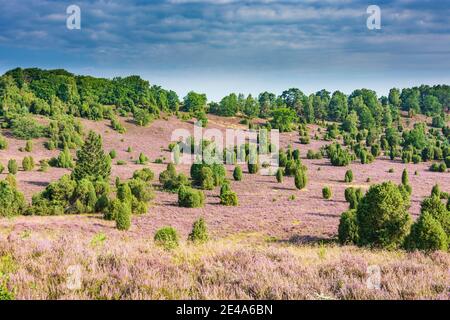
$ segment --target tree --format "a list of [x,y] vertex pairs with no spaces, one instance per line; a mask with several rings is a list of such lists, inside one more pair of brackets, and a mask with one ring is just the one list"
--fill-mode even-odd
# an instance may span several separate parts
[[301,190],[305,188],[307,183],[307,175],[305,170],[301,168],[300,168],[295,171],[294,179],[295,185],[297,189]]
[[358,234],[359,232],[356,217],[356,210],[351,209],[341,214],[338,230],[338,238],[340,243],[344,245],[347,244],[354,244],[358,243],[359,236]]
[[10,159],[8,162],[8,172],[13,175],[17,174],[18,168],[18,167],[17,163],[15,159]]
[[123,231],[128,230],[131,226],[131,204],[129,203],[118,200],[114,202],[114,208],[115,212],[114,214],[116,221],[116,226],[118,230],[122,230]]
[[400,107],[402,103],[400,96],[400,92],[399,89],[395,88],[391,88],[389,92],[389,98],[388,96],[389,102],[390,104],[396,108],[400,108]]
[[448,247],[448,237],[445,232],[440,223],[427,211],[421,214],[418,220],[412,225],[410,234],[405,241],[405,247],[410,250],[414,250],[416,249],[428,251],[433,251],[438,250],[447,251]]
[[102,147],[102,137],[91,130],[83,146],[77,153],[77,162],[72,175],[76,181],[85,178],[96,180],[100,178],[103,179],[108,179],[111,171],[111,160],[107,154],[106,155]]
[[391,182],[386,182],[378,185],[372,185],[359,204],[357,210],[357,222],[359,229],[359,244],[385,248],[398,248],[403,242],[409,230],[411,222],[411,218],[407,210],[407,204],[404,200],[403,196],[398,187]]
[[161,246],[167,250],[170,250],[175,248],[179,246],[179,238],[178,233],[175,228],[168,226],[169,227],[164,227],[160,229],[155,233],[154,238],[155,243],[159,246]]
[[346,117],[348,113],[348,107],[347,98],[345,94],[339,91],[335,91],[333,94],[329,104],[328,118],[332,121],[343,121]]
[[271,123],[272,128],[277,129],[281,132],[288,132],[292,131],[292,125],[296,120],[296,116],[295,112],[291,109],[287,108],[281,108],[277,109],[272,112],[272,116],[273,118],[270,123]]
[[232,93],[231,94],[225,97],[221,100],[219,109],[217,110],[217,114],[219,115],[228,117],[235,116],[238,110],[238,99],[236,94]]
[[34,160],[32,156],[28,156],[30,157],[24,157],[22,162],[22,166],[25,172],[26,171],[32,171],[35,165]]
[[10,217],[21,214],[24,212],[26,205],[25,198],[23,194],[17,190],[15,183],[11,183],[5,180],[0,182],[0,217]]
[[205,94],[200,94],[192,91],[187,94],[187,95],[184,99],[184,101],[183,110],[195,114],[195,113],[204,112],[206,107],[207,102],[207,98]]

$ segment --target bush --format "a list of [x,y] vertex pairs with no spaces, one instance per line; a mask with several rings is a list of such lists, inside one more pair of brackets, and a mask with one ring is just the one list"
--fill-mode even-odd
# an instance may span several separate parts
[[363,196],[363,193],[361,188],[355,188],[351,187],[346,189],[345,190],[345,197],[346,201],[350,204],[350,209],[356,209]]
[[241,167],[237,166],[236,166],[233,172],[233,177],[235,181],[241,181],[242,179],[242,171]]
[[32,152],[33,148],[33,144],[31,140],[27,140],[25,147],[25,151],[28,152]]
[[441,197],[441,193],[440,188],[438,184],[436,184],[432,187],[431,196],[435,196],[439,198]]
[[17,138],[25,140],[29,140],[42,137],[44,137],[45,127],[37,123],[37,121],[30,117],[25,116],[19,116],[12,120],[11,123],[12,134]]
[[445,172],[447,171],[447,167],[445,163],[441,163],[439,166],[439,167],[438,171],[441,172]]
[[238,198],[236,193],[230,190],[222,193],[220,196],[221,201],[219,202],[223,205],[228,206],[237,206],[238,204]]
[[359,244],[377,247],[394,249],[402,245],[409,230],[411,222],[411,218],[407,210],[407,205],[404,200],[404,198],[398,187],[391,182],[387,182],[377,185],[372,185],[357,207],[357,222],[359,229]]
[[175,228],[168,226],[170,227],[164,227],[158,230],[155,234],[154,239],[155,243],[159,246],[161,246],[168,250],[173,249],[179,246],[179,237],[177,232]]
[[412,225],[410,234],[407,238],[405,242],[405,247],[410,250],[414,250],[416,249],[420,250],[431,251],[440,250],[447,251],[448,247],[448,237],[445,232],[441,225],[437,220],[433,218],[432,214],[426,211],[421,214],[417,221]]
[[22,166],[24,171],[31,171],[33,170],[35,165],[34,160],[32,156],[28,156],[30,157],[24,157],[22,161]]
[[6,139],[0,134],[0,150],[4,150],[8,148],[8,143]]
[[350,183],[353,182],[353,174],[352,170],[347,170],[345,174],[345,178],[344,179],[346,183]]
[[96,204],[98,199],[94,185],[89,179],[83,179],[78,181],[74,192],[72,196],[71,202],[75,203],[75,213],[94,213]]
[[151,182],[154,178],[154,174],[151,169],[147,168],[143,168],[145,169],[138,170],[133,173],[133,179],[140,179],[146,182]]
[[207,226],[203,218],[199,218],[201,219],[196,220],[193,225],[192,230],[188,237],[188,240],[194,243],[199,244],[207,242],[209,238],[207,230]]
[[349,210],[341,214],[338,230],[338,239],[341,244],[354,244],[358,243],[358,227],[356,217],[356,210]]
[[166,170],[160,173],[159,180],[162,185],[163,189],[169,191],[173,192],[177,192],[179,188],[183,185],[185,186],[189,185],[189,183],[188,179],[183,173],[177,174],[175,167],[172,163],[169,163]]
[[307,184],[307,176],[306,171],[302,169],[297,169],[294,178],[295,185],[297,189],[301,190],[305,188]]
[[73,168],[74,166],[74,162],[72,158],[72,156],[68,148],[66,148],[62,151],[61,151],[57,158],[52,158],[49,163],[51,166],[61,168]]
[[201,182],[201,188],[204,190],[213,190],[215,185],[214,181],[213,172],[211,168],[207,167],[203,167],[201,170],[201,174],[200,178]]
[[2,174],[3,173],[5,168],[4,168],[3,164],[0,163],[0,174]]
[[178,202],[180,207],[194,208],[203,207],[204,203],[205,197],[202,191],[193,189],[189,187],[184,186],[180,186],[179,190],[178,191]]
[[140,153],[140,154],[137,161],[135,162],[138,164],[145,165],[149,160],[147,156],[146,156],[142,153]]
[[23,194],[16,189],[15,183],[11,183],[5,180],[0,182],[0,217],[10,217],[22,214],[25,210],[26,204],[25,198]]
[[128,230],[131,226],[131,208],[130,203],[124,202],[123,202],[119,200],[115,202],[114,207],[115,211],[113,214],[115,218],[116,222],[116,226],[118,230],[122,230],[123,231]]
[[331,199],[332,195],[332,190],[327,186],[323,188],[322,191],[323,198],[327,200]]
[[18,166],[16,160],[14,159],[10,159],[8,162],[8,171],[9,173],[14,175],[17,174],[18,170]]
[[434,195],[428,198],[425,198],[421,204],[421,214],[427,212],[437,221],[438,221],[444,230],[448,237],[450,237],[450,213],[447,209],[445,204],[441,200],[440,198]]
[[117,157],[117,153],[116,150],[111,150],[109,153],[109,155],[111,159],[115,159]]
[[276,178],[278,183],[282,183],[283,181],[283,177],[284,177],[283,173],[283,169],[281,168],[279,168],[276,173]]

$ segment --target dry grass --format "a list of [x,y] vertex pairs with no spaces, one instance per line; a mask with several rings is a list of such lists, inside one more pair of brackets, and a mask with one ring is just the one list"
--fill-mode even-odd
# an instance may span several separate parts
[[[448,299],[450,258],[448,254],[439,252],[432,254],[379,251],[351,247],[325,246],[299,246],[288,244],[268,242],[258,234],[245,234],[214,241],[198,247],[184,243],[177,249],[168,252],[155,246],[150,239],[136,239],[125,233],[117,233],[111,237],[100,234],[89,236],[79,233],[56,237],[27,233],[6,241],[5,234],[0,237],[0,272],[6,274],[7,286],[15,295],[17,299]],[[366,284],[368,275],[367,268],[370,264],[381,267],[381,289],[369,289]],[[68,272],[71,266],[77,266],[81,272],[81,288],[69,290],[70,276]]]

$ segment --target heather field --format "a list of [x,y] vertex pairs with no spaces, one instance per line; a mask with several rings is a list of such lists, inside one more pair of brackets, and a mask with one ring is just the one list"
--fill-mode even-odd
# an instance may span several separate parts
[[[11,218],[0,218],[0,273],[8,279],[7,286],[17,299],[449,299],[450,267],[450,253],[439,251],[432,253],[381,250],[338,245],[336,240],[340,214],[348,208],[343,191],[352,186],[367,190],[370,185],[390,180],[399,185],[403,169],[407,169],[412,190],[410,212],[415,220],[420,212],[420,204],[437,182],[443,191],[450,191],[450,174],[431,172],[427,163],[407,164],[381,156],[372,163],[363,165],[356,161],[347,167],[332,167],[328,159],[310,160],[305,157],[309,149],[316,151],[327,143],[316,125],[309,125],[311,144],[301,145],[296,131],[280,134],[280,146],[286,149],[288,145],[300,150],[301,160],[308,170],[309,182],[304,190],[296,190],[293,177],[286,177],[281,184],[274,177],[248,173],[246,165],[242,165],[243,179],[238,182],[232,180],[233,166],[227,166],[227,177],[239,198],[239,204],[236,208],[221,205],[217,190],[205,191],[206,197],[204,208],[179,208],[176,193],[162,192],[155,178],[155,197],[146,214],[133,216],[130,231],[117,231],[115,222],[104,220],[100,214],[87,214],[43,217],[33,216],[18,216]],[[181,127],[193,131],[193,123],[170,116],[156,120],[147,127],[138,127],[130,119],[120,118],[128,132],[120,134],[110,128],[109,121],[92,121],[80,119],[86,132],[91,129],[102,135],[104,151],[117,150],[117,157],[113,162],[111,178],[129,179],[136,170],[148,167],[158,176],[166,168],[171,156],[168,147],[173,130]],[[66,169],[50,168],[48,172],[32,171],[19,171],[16,176],[18,187],[30,202],[31,196],[70,171]],[[173,250],[165,250],[152,243],[156,229],[170,225],[177,229],[181,239],[181,246]],[[186,240],[194,222],[201,217],[205,219],[211,239],[207,244],[189,244]],[[14,139],[5,129],[4,134],[10,149],[0,151],[0,161],[4,166],[11,157],[20,162],[25,154],[18,150],[26,141]],[[209,116],[208,129],[245,128],[238,119]],[[49,151],[44,146],[45,138],[34,140],[32,155],[36,161],[57,156],[60,150]],[[367,285],[369,266],[375,266],[381,270],[381,286],[374,289]],[[69,283],[74,270],[80,274],[80,283],[74,290]],[[134,164],[140,153],[147,155],[151,161],[145,165]],[[333,195],[329,200],[323,199],[322,190],[326,185],[332,189]],[[344,174],[350,168],[354,173],[353,183],[344,183]],[[176,169],[189,175],[190,166],[180,164]],[[126,163],[117,166],[119,159]],[[160,158],[163,163],[153,163]],[[317,133],[319,140],[312,139]]]

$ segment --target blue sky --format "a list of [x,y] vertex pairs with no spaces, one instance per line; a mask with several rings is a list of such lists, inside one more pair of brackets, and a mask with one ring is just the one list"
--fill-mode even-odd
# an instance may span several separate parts
[[[181,96],[192,90],[206,93],[210,99],[217,100],[230,92],[257,93],[267,90],[279,94],[289,87],[298,87],[307,94],[324,88],[333,91],[338,89],[348,93],[357,88],[369,87],[384,95],[390,87],[404,87],[421,84],[450,83],[450,1],[410,0],[383,1],[335,0],[316,1],[272,0],[157,0],[153,1],[133,0],[62,1],[58,0],[0,0],[0,73],[15,67],[65,68],[74,73],[108,77],[138,74],[152,83],[177,91]],[[67,30],[66,25],[66,7],[76,3],[81,9],[81,30]],[[368,30],[366,26],[368,5],[377,5],[381,8],[382,30]]]

